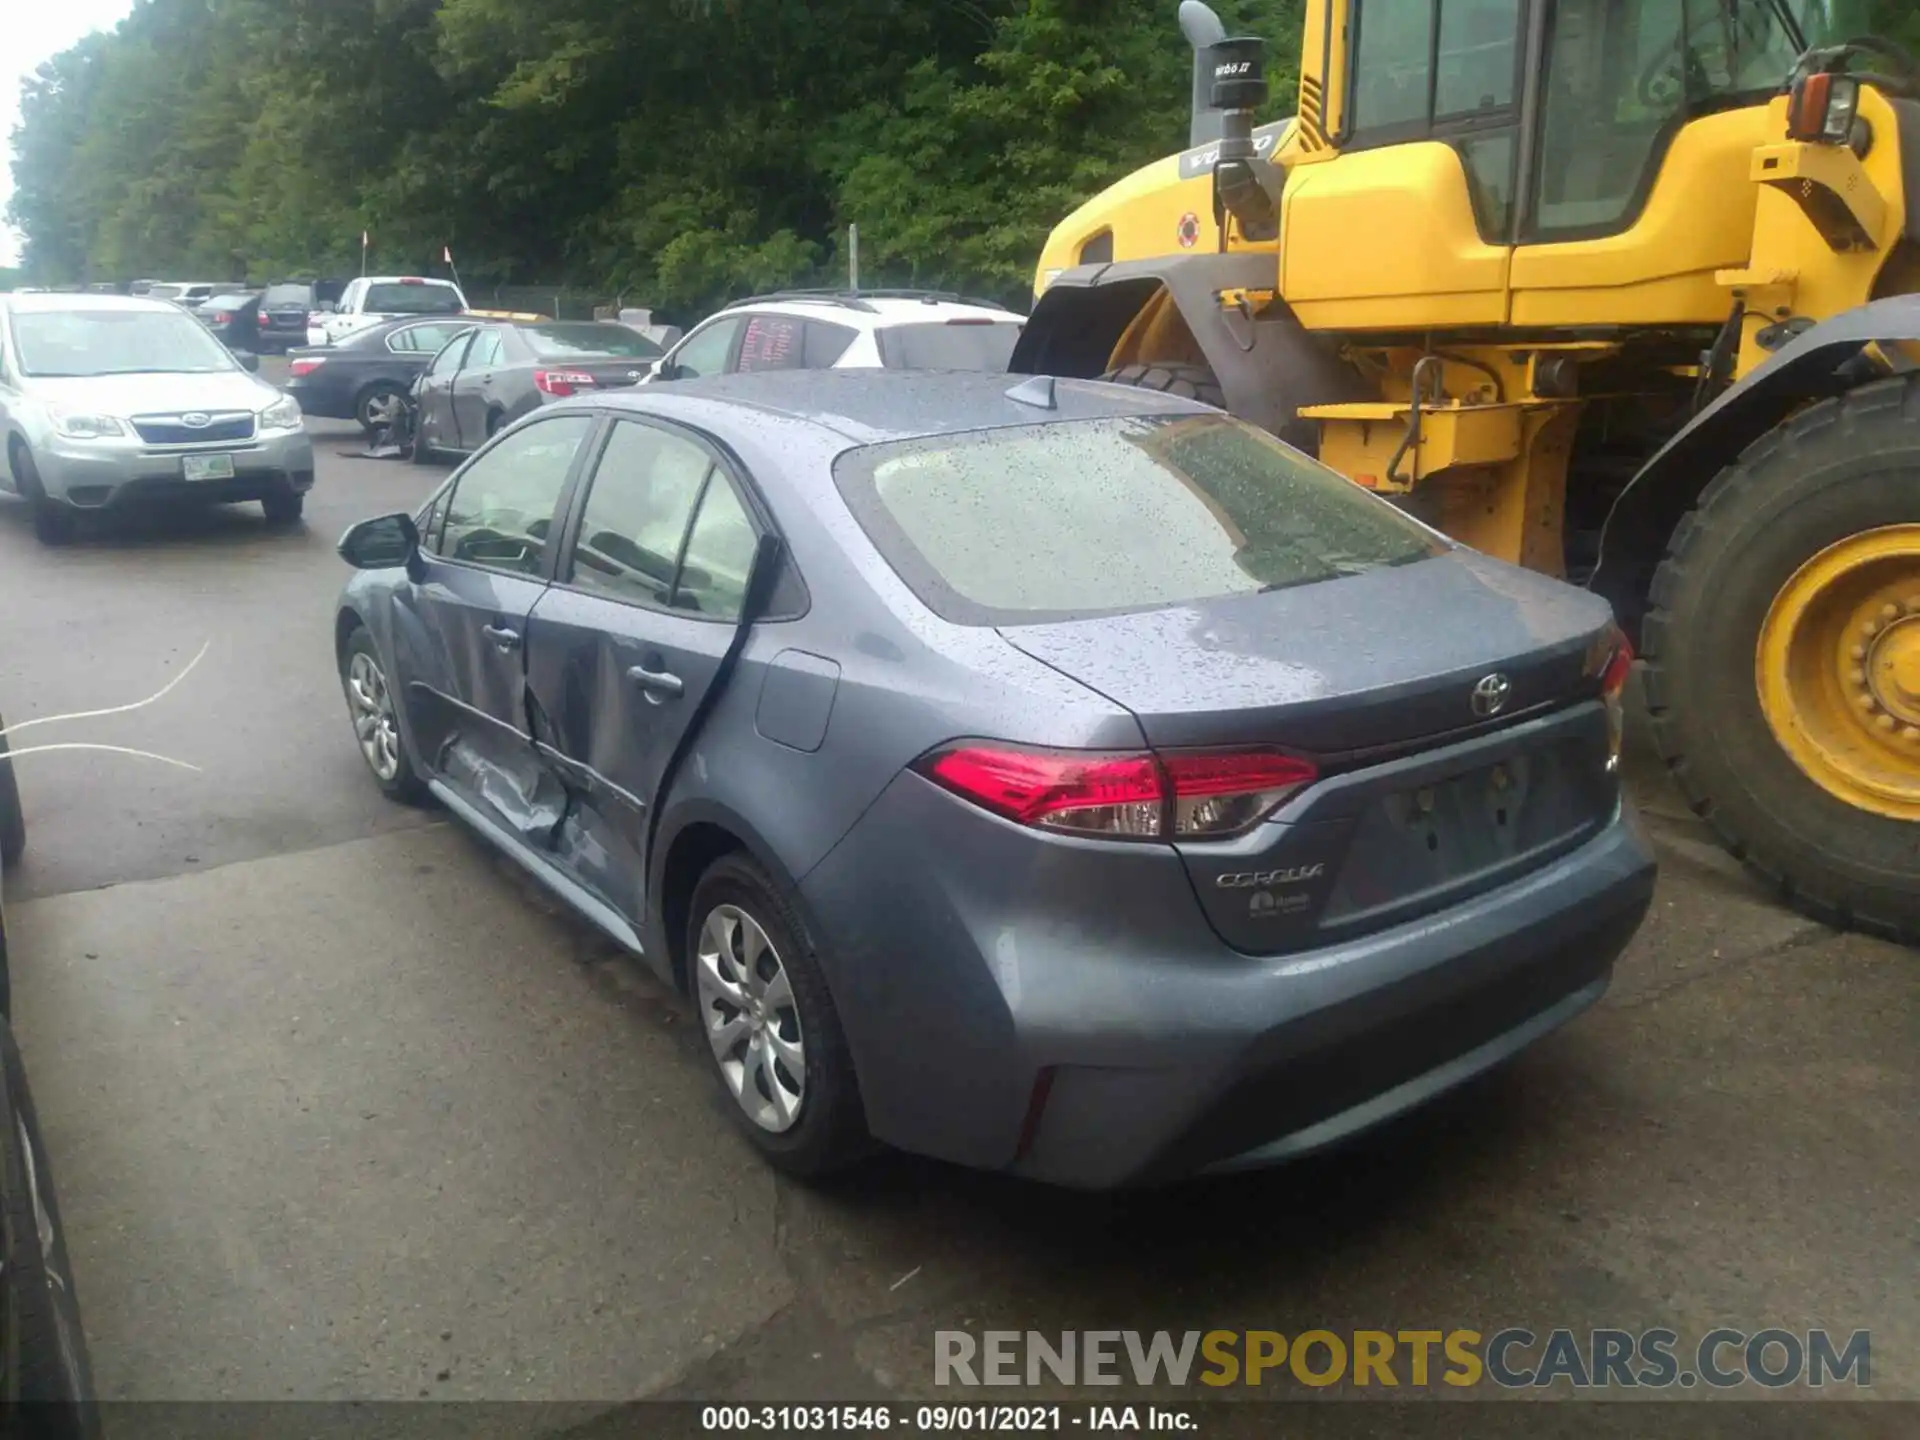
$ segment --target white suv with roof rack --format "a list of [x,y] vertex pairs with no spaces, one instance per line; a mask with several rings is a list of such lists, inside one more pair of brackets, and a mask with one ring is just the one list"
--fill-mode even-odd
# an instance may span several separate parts
[[698,378],[710,375],[781,369],[864,368],[1005,371],[1025,320],[997,303],[940,292],[899,290],[788,291],[737,301],[695,327],[656,364],[648,382]]

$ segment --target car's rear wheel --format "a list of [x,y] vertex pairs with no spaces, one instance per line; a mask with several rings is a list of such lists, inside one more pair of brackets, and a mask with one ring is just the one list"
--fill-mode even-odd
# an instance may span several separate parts
[[355,418],[370,439],[381,430],[390,428],[406,402],[406,397],[402,388],[391,382],[376,382],[363,390],[355,401]]
[[4,1265],[0,1270],[16,1329],[19,1398],[27,1408],[22,1415],[27,1433],[67,1440],[89,1440],[100,1433],[90,1364],[59,1205],[26,1072],[11,1031],[0,1026],[0,1127],[0,1167],[4,1167]]
[[705,1043],[733,1118],[759,1151],[776,1167],[801,1177],[821,1176],[850,1164],[870,1148],[855,1071],[824,976],[803,925],[783,895],[751,859],[735,852],[717,859],[697,884],[690,907],[685,952]]
[[77,520],[72,507],[47,495],[30,451],[16,438],[9,446],[8,456],[18,492],[27,500],[31,510],[36,537],[44,544],[52,546],[65,544],[73,538]]
[[395,702],[380,655],[366,627],[356,627],[342,650],[340,673],[357,745],[382,792],[395,801],[416,802],[424,796],[427,788],[412,763],[397,717]]

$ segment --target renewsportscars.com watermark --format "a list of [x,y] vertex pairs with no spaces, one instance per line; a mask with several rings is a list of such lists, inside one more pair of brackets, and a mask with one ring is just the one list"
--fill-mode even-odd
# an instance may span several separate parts
[[935,1332],[934,1381],[939,1386],[1234,1386],[1293,1385],[1320,1388],[1342,1383],[1385,1388],[1467,1387],[1610,1389],[1669,1389],[1850,1385],[1861,1390],[1871,1385],[1870,1332],[1711,1329],[1689,1345],[1673,1329],[1534,1330],[1511,1326],[1486,1334],[1473,1330],[1309,1330],[1290,1335],[1266,1330],[1060,1332],[943,1330]]

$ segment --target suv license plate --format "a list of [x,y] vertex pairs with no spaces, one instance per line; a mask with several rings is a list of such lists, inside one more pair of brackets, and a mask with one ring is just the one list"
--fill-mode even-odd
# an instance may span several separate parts
[[185,481],[202,481],[232,478],[235,473],[233,457],[226,454],[183,456],[183,470]]

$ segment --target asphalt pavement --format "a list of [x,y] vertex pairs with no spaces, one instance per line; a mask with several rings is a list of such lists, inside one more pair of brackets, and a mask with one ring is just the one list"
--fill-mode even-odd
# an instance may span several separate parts
[[253,506],[119,525],[60,552],[38,547],[20,505],[0,498],[0,707],[11,720],[119,705],[153,693],[207,645],[194,673],[156,706],[29,734],[138,747],[197,767],[77,750],[21,760],[31,847],[8,884],[18,1025],[56,1168],[101,1393],[109,1399],[852,1399],[933,1394],[935,1330],[1478,1329],[1870,1329],[1873,1395],[1920,1400],[1920,1172],[1911,1131],[1920,1107],[1920,964],[1908,951],[1826,930],[1772,905],[1707,840],[1642,754],[1630,775],[1665,862],[1655,909],[1602,1005],[1501,1072],[1343,1153],[1279,1171],[1143,1195],[1090,1199],[893,1156],[821,1191],[774,1178],[728,1129],[683,1008],[439,813],[387,805],[362,771],[332,666],[330,605],[346,572],[331,547],[353,519],[416,504],[442,472],[349,457],[356,434],[315,423],[320,473],[303,528],[270,532]]

